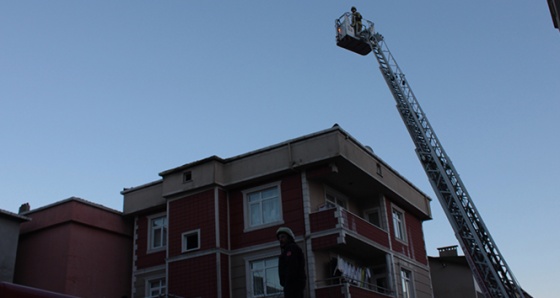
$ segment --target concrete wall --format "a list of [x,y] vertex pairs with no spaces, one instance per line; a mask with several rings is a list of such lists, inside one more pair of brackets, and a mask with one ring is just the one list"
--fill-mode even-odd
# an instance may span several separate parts
[[434,298],[456,297],[459,298],[473,298],[482,297],[482,294],[477,293],[474,278],[464,256],[457,256],[453,257],[430,257],[429,260],[431,277],[433,286]]
[[2,235],[0,239],[0,281],[13,282],[14,273],[18,243],[20,226],[20,222],[28,220],[26,218],[0,210],[0,235]]

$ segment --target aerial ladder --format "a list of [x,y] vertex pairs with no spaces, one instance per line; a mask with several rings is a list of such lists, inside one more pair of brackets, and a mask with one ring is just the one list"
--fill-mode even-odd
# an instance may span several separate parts
[[405,76],[387,46],[382,35],[375,31],[373,22],[364,19],[361,26],[352,20],[352,13],[346,13],[335,21],[337,45],[364,56],[372,52],[377,60],[382,74],[395,100],[398,111],[415,145],[417,155],[453,229],[475,278],[486,297],[525,298],[524,293],[497,247],[450,159],[444,150],[427,118],[415,96]]

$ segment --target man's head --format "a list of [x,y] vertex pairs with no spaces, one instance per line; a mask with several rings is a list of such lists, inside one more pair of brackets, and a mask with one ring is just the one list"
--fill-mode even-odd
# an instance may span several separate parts
[[286,244],[294,241],[295,240],[295,236],[291,229],[287,227],[281,227],[277,230],[276,234],[277,238],[279,241],[281,246],[287,245]]
[[351,7],[351,12],[356,12],[357,11],[356,7],[352,6],[354,7]]

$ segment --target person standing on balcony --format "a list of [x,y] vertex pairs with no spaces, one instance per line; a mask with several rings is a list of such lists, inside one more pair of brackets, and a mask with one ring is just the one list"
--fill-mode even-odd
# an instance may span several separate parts
[[278,263],[278,270],[280,282],[284,289],[284,298],[303,298],[306,284],[305,261],[304,255],[301,249],[295,242],[295,236],[291,229],[287,227],[282,227],[277,230],[276,235],[281,247],[281,254]]

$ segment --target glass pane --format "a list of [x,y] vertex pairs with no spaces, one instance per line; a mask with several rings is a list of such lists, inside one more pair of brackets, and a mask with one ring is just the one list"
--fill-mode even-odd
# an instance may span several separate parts
[[368,214],[368,221],[373,224],[378,225],[380,225],[380,220],[378,211],[374,211]]
[[159,217],[161,218],[157,218],[152,221],[152,226],[155,227],[160,227],[165,225],[165,217]]
[[250,206],[250,225],[253,226],[258,225],[262,223],[261,218],[260,206],[257,204],[253,204],[251,205]]
[[267,294],[270,294],[279,293],[283,291],[279,281],[278,273],[278,269],[275,267],[273,268],[267,268],[266,273],[266,288]]
[[410,288],[410,272],[406,271],[407,270],[402,270],[401,273],[402,288],[403,292],[403,297],[407,298],[410,297],[411,293]]
[[266,189],[262,191],[262,198],[265,199],[276,197],[278,196],[278,194],[277,187],[271,187],[273,188]]
[[402,219],[402,215],[401,213],[397,211],[393,211],[393,221],[395,232],[395,236],[398,238],[403,239],[404,233],[403,235]]
[[261,199],[260,192],[254,192],[256,193],[252,193],[248,194],[248,201],[251,202],[259,201]]
[[264,287],[263,283],[262,278],[254,278],[253,285],[253,295],[256,296],[260,295],[264,295]]
[[278,258],[271,258],[266,260],[265,261],[265,265],[267,268],[276,267],[278,266]]
[[278,220],[279,216],[278,200],[276,199],[269,199],[271,200],[266,200],[262,203],[263,208],[264,220],[265,223],[272,222]]
[[153,246],[154,248],[159,247],[162,245],[161,238],[162,240],[161,233],[161,229],[155,229],[153,232]]
[[260,261],[253,261],[255,262],[251,262],[251,269],[256,270],[265,268],[264,267],[264,262]]
[[261,295],[265,294],[264,289],[264,285],[265,279],[263,275],[263,271],[259,271],[254,271],[253,274],[253,295]]

